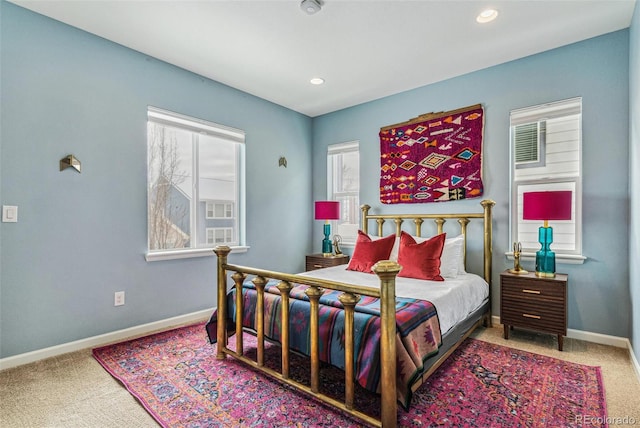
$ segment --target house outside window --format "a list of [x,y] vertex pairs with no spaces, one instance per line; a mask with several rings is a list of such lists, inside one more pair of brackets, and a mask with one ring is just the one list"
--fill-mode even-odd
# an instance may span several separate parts
[[207,244],[216,246],[217,245],[229,245],[234,242],[233,233],[233,228],[206,228]]
[[239,130],[155,108],[149,106],[148,113],[147,143],[148,193],[148,247],[147,260],[156,260],[213,254],[210,249],[222,241],[226,245],[240,248],[245,245],[244,224],[244,132]]
[[206,218],[210,219],[233,218],[233,201],[206,201]]
[[332,231],[340,236],[343,244],[355,244],[360,218],[359,183],[359,141],[328,145],[327,170],[328,200],[340,201],[340,220],[332,222]]
[[511,166],[512,185],[511,190],[511,242],[521,242],[523,257],[532,256],[541,248],[538,242],[538,228],[542,225],[542,221],[523,220],[523,193],[534,191],[546,191],[567,190],[572,192],[572,219],[563,221],[550,221],[553,231],[553,241],[552,248],[559,263],[582,263],[584,259],[582,254],[581,211],[582,192],[581,122],[582,98],[574,98],[566,100],[539,105],[512,111],[510,116]]

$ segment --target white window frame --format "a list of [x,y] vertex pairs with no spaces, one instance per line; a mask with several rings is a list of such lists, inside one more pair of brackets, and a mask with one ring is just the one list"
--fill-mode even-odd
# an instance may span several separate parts
[[[573,191],[572,206],[572,221],[551,221],[550,225],[554,228],[554,243],[551,248],[555,252],[557,263],[582,264],[586,258],[582,254],[582,103],[582,99],[578,97],[570,99],[514,110],[510,114],[510,173],[511,177],[510,220],[510,242],[521,242],[523,247],[521,256],[522,260],[535,260],[535,252],[541,248],[537,241],[538,229],[542,222],[522,220],[522,195],[524,191],[569,190]],[[572,148],[566,158],[575,165],[570,172],[553,172],[553,148],[548,146],[546,136],[541,136],[538,142],[539,146],[538,151],[539,158],[537,162],[516,162],[515,147],[515,126],[544,122],[547,131],[553,132],[554,126],[559,127],[558,122],[563,122],[566,117],[566,123],[577,123],[577,150]],[[544,172],[527,175],[526,168],[545,168]],[[513,252],[510,245],[506,254],[509,259],[513,259]],[[571,160],[571,156],[579,158]],[[576,139],[571,139],[573,145]],[[574,127],[569,130],[575,132]],[[517,175],[517,170],[522,172]]]
[[[360,178],[358,173],[358,191],[336,192],[335,188],[340,179],[340,171],[334,168],[336,157],[347,153],[357,152],[358,156],[358,171],[360,171],[359,150],[359,140],[352,141],[334,144],[329,145],[327,149],[327,199],[340,201],[341,219],[337,221],[331,221],[331,225],[332,237],[337,234],[341,236],[341,244],[347,247],[354,246],[357,238],[357,231],[360,226],[360,202],[359,198],[360,182]],[[345,204],[344,200],[350,198],[352,204]],[[352,216],[355,218],[346,218]],[[345,233],[346,230],[351,233]]]
[[[246,252],[249,248],[246,244],[246,214],[245,169],[245,133],[241,130],[154,107],[148,106],[148,122],[179,129],[191,132],[197,148],[197,137],[202,134],[237,143],[236,160],[237,173],[235,190],[236,206],[231,208],[236,217],[236,240],[237,244],[231,247],[232,252]],[[213,246],[206,244],[200,244],[194,239],[189,248],[151,250],[148,242],[145,257],[146,261],[155,261],[216,255],[212,251]],[[194,206],[191,210],[191,228],[193,236],[198,233],[196,228],[200,226],[200,231],[205,233],[205,242],[207,227],[203,227],[197,217],[198,190],[197,179],[195,179],[193,196]],[[197,165],[193,171],[194,176],[199,177]],[[197,164],[197,149],[194,155],[195,163]],[[206,206],[204,216],[207,217]]]

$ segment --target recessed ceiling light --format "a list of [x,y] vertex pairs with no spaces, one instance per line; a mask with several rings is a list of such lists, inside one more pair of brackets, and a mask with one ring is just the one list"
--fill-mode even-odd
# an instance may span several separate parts
[[324,79],[322,78],[317,77],[310,79],[310,83],[314,85],[320,85],[324,83]]
[[479,14],[475,20],[479,23],[487,23],[493,21],[498,15],[498,11],[494,9],[486,9]]

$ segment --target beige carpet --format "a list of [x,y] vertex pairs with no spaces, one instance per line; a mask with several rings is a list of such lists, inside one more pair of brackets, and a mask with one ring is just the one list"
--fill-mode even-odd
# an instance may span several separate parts
[[[87,349],[10,369],[0,372],[0,426],[4,428],[23,427],[118,427],[156,427],[156,423],[129,393],[92,358],[91,350]],[[503,340],[501,328],[484,329],[480,327],[472,336],[482,340],[583,364],[601,366],[604,379],[610,425],[615,427],[618,417],[620,422],[634,421],[640,427],[640,384],[630,361],[627,350],[565,338],[564,352],[557,351],[557,344],[554,336],[515,330],[508,341]]]

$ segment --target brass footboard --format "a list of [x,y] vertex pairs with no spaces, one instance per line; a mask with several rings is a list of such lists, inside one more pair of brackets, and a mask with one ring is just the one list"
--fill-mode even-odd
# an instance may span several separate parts
[[[218,258],[217,356],[218,359],[224,359],[228,355],[246,363],[345,412],[374,426],[395,427],[397,418],[396,373],[396,340],[395,279],[401,267],[394,261],[380,261],[372,268],[380,279],[380,288],[367,287],[247,267],[228,264],[226,260],[231,248],[224,246],[218,246],[214,250]],[[381,324],[381,416],[380,421],[354,408],[355,381],[354,376],[354,332],[353,328],[354,308],[362,295],[380,298]],[[319,299],[324,289],[337,290],[343,293],[339,298],[345,309],[345,398],[343,403],[319,391],[319,328],[318,321]],[[310,386],[297,382],[289,377],[289,295],[294,283],[310,286],[305,292],[309,298],[311,310],[310,315],[311,377]],[[227,274],[233,272],[232,276],[236,289],[236,319],[241,321],[243,311],[242,284],[248,275],[255,275],[253,282],[257,290],[256,329],[258,347],[255,361],[244,355],[242,335],[242,322],[236,322],[236,352],[227,347]],[[282,300],[281,319],[281,368],[279,372],[264,366],[264,288],[269,278],[280,281],[277,286],[280,291]]]

